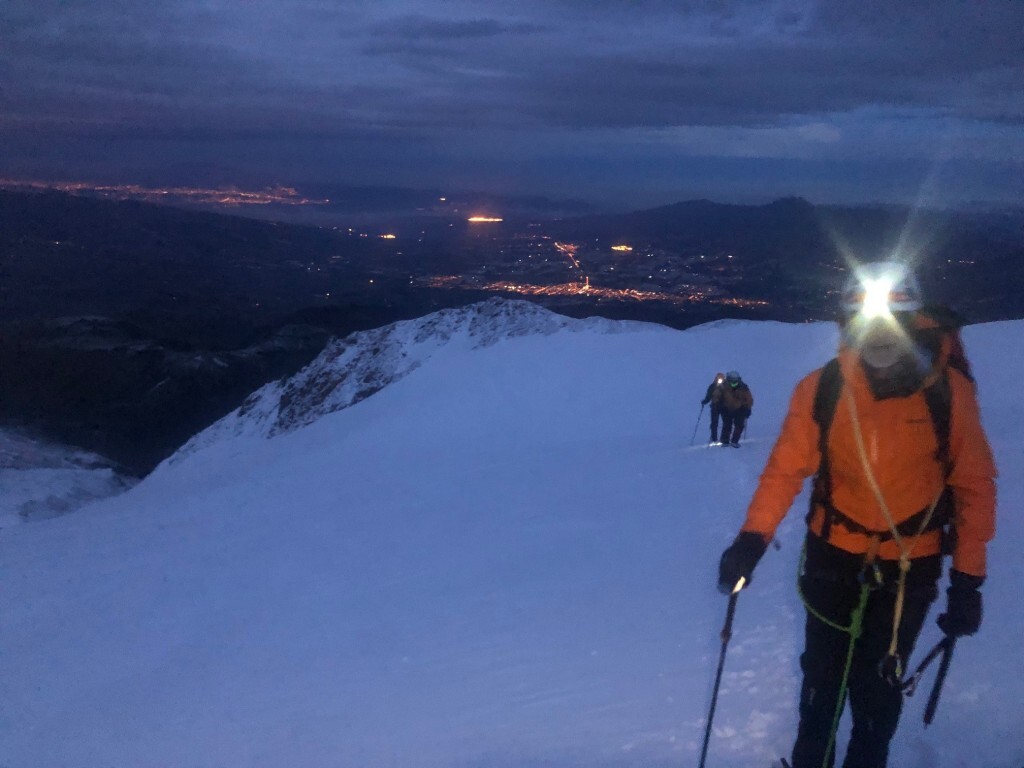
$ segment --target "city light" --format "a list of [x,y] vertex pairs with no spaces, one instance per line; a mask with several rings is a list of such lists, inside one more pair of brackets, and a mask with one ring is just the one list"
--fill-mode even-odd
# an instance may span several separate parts
[[186,202],[232,206],[263,205],[275,204],[293,206],[329,204],[329,200],[302,197],[295,188],[280,186],[269,187],[259,190],[244,190],[236,187],[216,188],[172,187],[150,187],[134,184],[97,184],[86,182],[20,180],[0,178],[0,187],[16,189],[50,189],[70,193],[91,193],[119,199],[139,199],[151,202],[167,203],[175,199]]
[[765,307],[770,305],[766,301],[714,296],[695,289],[688,293],[671,293],[630,289],[618,289],[593,286],[588,277],[582,282],[574,282],[544,285],[503,281],[492,282],[482,285],[476,284],[458,276],[436,276],[427,279],[422,283],[432,288],[463,289],[481,290],[530,296],[556,297],[587,296],[593,298],[618,301],[659,302],[677,305],[710,304],[746,308]]
[[581,265],[576,256],[578,246],[574,244],[570,244],[555,242],[554,247],[561,253],[567,257],[572,265],[577,269],[581,269]]
[[[561,297],[614,302],[658,303],[677,307],[714,306],[749,309],[771,306],[765,301],[727,297],[720,288],[704,284],[706,280],[683,264],[666,261],[664,266],[631,259],[610,259],[607,248],[618,254],[634,253],[634,246],[622,241],[607,244],[562,242],[540,232],[525,239],[518,233],[504,246],[495,249],[495,263],[462,275],[423,275],[410,277],[411,284],[450,290],[480,291],[557,299]],[[116,185],[95,185],[83,182],[50,182],[0,179],[0,187],[28,189],[49,189],[115,198],[148,199],[157,202],[188,202],[231,206],[300,205],[324,205],[330,201],[305,198],[294,188],[279,186],[256,191],[235,188],[147,187],[132,184]],[[398,240],[398,234],[386,231],[375,234],[349,227],[344,229],[350,237]],[[478,214],[465,219],[472,224],[502,223],[501,216]],[[602,278],[622,286],[634,281],[646,288],[601,287]],[[502,274],[507,259],[510,273]],[[362,285],[377,285],[372,278]],[[401,257],[402,251],[388,251]],[[331,263],[344,257],[334,256]]]

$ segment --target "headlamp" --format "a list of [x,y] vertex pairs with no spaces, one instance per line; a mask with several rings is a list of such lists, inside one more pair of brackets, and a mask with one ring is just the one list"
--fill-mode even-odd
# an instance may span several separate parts
[[893,281],[889,278],[884,277],[876,279],[864,279],[864,294],[860,311],[868,319],[891,315],[890,296],[893,286]]
[[891,318],[894,313],[915,311],[921,308],[920,289],[914,276],[905,264],[893,261],[863,264],[857,267],[854,274],[844,290],[843,301],[843,308],[848,316],[859,316],[865,319]]

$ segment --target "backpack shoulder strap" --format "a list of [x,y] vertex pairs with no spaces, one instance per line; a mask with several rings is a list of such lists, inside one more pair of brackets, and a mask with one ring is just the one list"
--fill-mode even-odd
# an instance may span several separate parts
[[938,380],[924,389],[923,393],[933,425],[937,440],[936,457],[943,469],[943,475],[947,485],[934,507],[932,525],[943,529],[942,546],[943,554],[951,554],[955,551],[957,535],[955,520],[955,508],[951,487],[947,484],[953,468],[953,464],[950,454],[950,436],[952,412],[952,391],[947,370],[943,370]]
[[952,392],[948,373],[944,370],[936,381],[923,390],[924,397],[933,423],[938,445],[936,456],[943,468],[944,477],[948,478],[952,470],[952,461],[950,455],[950,438],[952,403]]
[[827,451],[824,450],[827,445],[829,433],[843,384],[838,358],[834,358],[822,368],[814,397],[812,415],[819,428],[819,446],[822,450],[822,461],[825,461]]
[[819,466],[814,481],[808,518],[808,524],[816,506],[820,504],[826,511],[821,536],[827,542],[834,517],[831,499],[832,493],[832,483],[828,445],[829,435],[843,384],[838,358],[833,358],[822,369],[814,396],[812,415],[818,427]]

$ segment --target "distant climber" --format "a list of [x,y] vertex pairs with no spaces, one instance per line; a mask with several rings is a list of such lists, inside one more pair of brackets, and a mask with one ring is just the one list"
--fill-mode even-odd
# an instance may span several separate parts
[[701,402],[701,406],[710,405],[710,414],[711,418],[710,433],[710,443],[714,444],[718,442],[718,438],[720,414],[720,405],[722,397],[722,392],[725,382],[725,374],[719,371],[712,382],[708,387],[704,398]]
[[723,445],[730,445],[734,447],[739,447],[740,438],[744,431],[747,420],[751,415],[753,403],[753,396],[747,384],[743,382],[738,372],[732,370],[726,374],[724,385],[721,389],[721,395],[719,406],[722,422],[721,440]]

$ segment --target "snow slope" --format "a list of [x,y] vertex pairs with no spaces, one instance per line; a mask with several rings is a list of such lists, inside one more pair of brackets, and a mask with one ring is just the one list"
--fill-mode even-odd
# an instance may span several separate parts
[[[486,304],[440,321],[437,315],[390,329],[392,359],[413,358],[416,364],[393,367],[385,385],[365,400],[341,397],[306,423],[272,431],[286,385],[253,398],[250,418],[234,413],[129,492],[67,516],[0,533],[0,763],[6,768],[251,767],[556,768],[696,765],[726,602],[714,588],[718,556],[736,531],[797,379],[830,356],[837,338],[832,325],[725,322],[679,332],[647,324],[566,320],[519,303]],[[893,752],[892,766],[1019,768],[1024,762],[1024,620],[1017,586],[1022,580],[1022,406],[1012,383],[1024,375],[1024,323],[1008,322],[970,328],[965,339],[979,377],[985,418],[1002,472],[1000,533],[992,546],[983,632],[959,644],[935,722],[926,732],[920,722],[927,693],[909,700]],[[759,766],[789,751],[794,731],[802,609],[792,587],[802,527],[802,496],[738,606],[708,766]],[[700,400],[712,373],[739,368],[758,399],[743,450],[689,447]],[[328,351],[294,382],[319,380],[318,393],[351,379],[351,369]],[[941,636],[930,623],[921,642],[929,646]]]
[[26,521],[43,519],[69,513],[93,501],[122,493],[134,483],[133,479],[119,473],[110,461],[91,452],[42,440],[15,430],[0,429],[0,530]]

